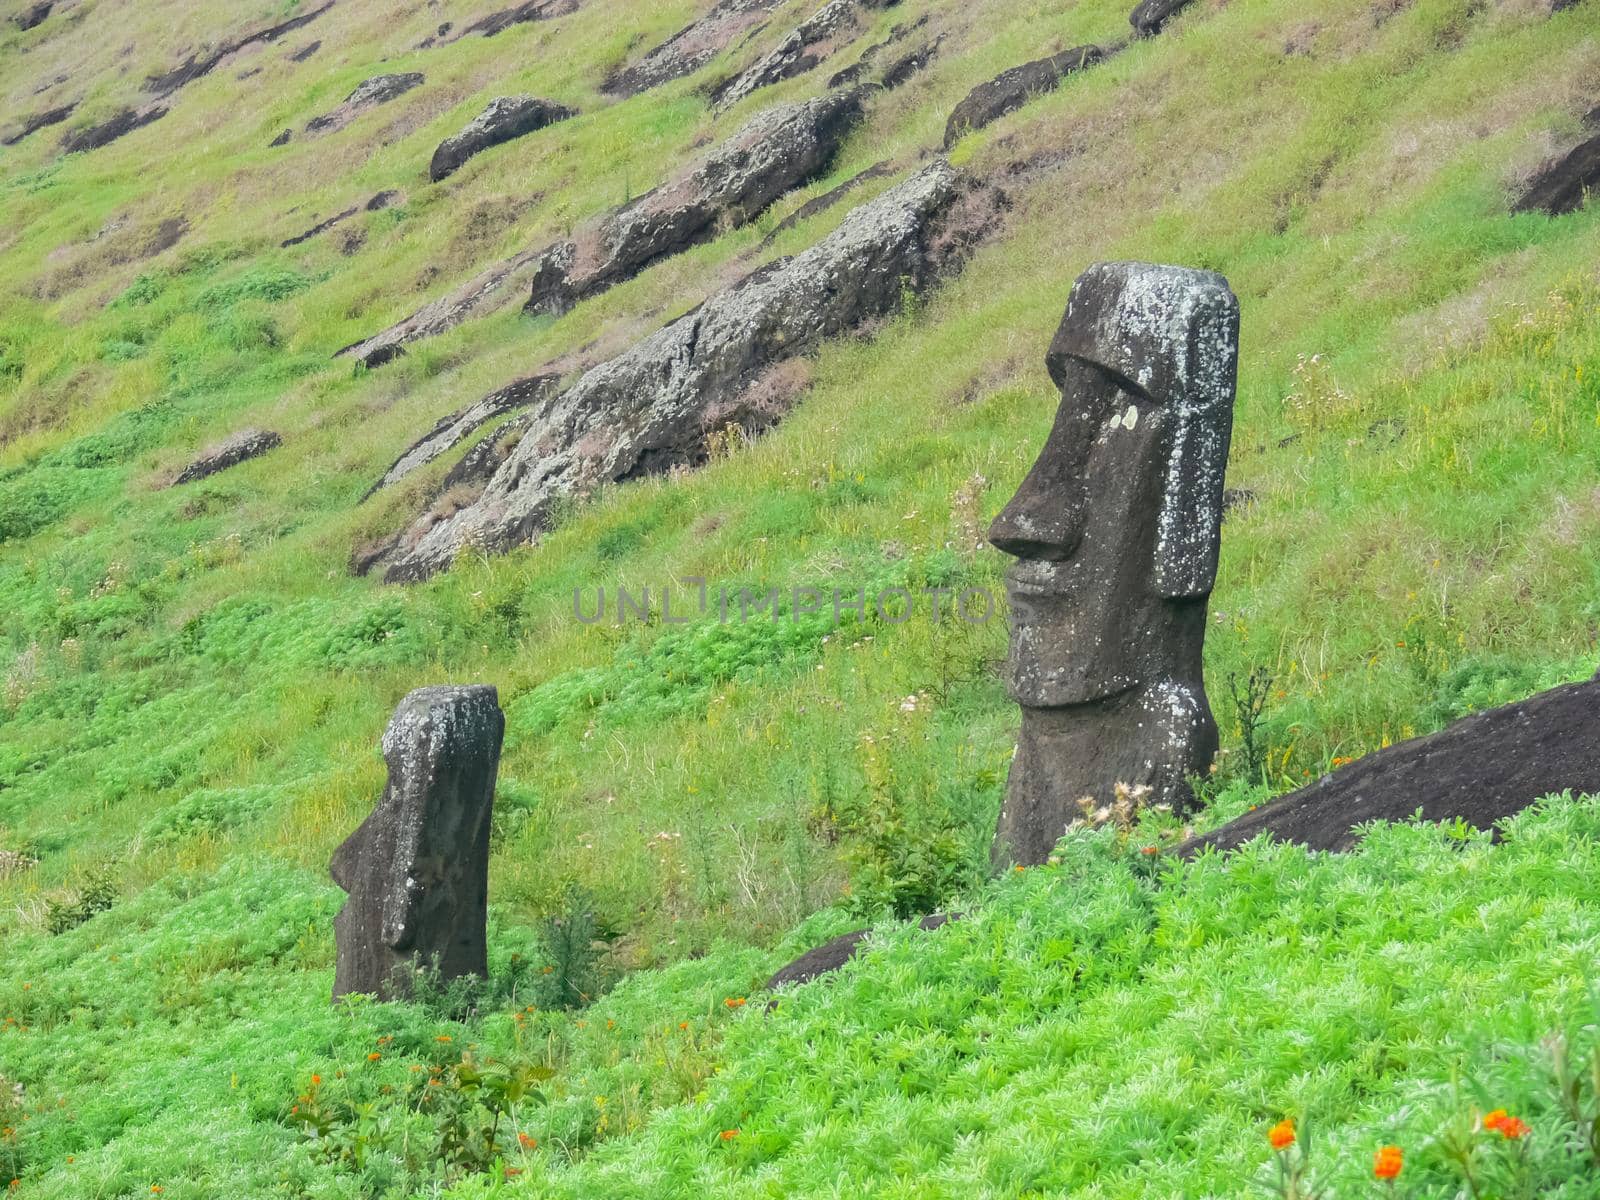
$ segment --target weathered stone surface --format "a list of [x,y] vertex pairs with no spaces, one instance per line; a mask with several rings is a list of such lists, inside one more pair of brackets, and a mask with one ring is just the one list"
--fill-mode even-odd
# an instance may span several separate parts
[[750,67],[713,90],[712,100],[719,107],[731,106],[762,88],[811,70],[861,34],[869,12],[895,6],[900,0],[831,0],[799,26],[772,51]]
[[307,122],[306,133],[326,133],[342,128],[366,112],[390,102],[425,82],[425,77],[420,71],[376,76],[361,82],[339,107]]
[[318,40],[314,40],[290,55],[291,61],[298,63],[305,62],[310,58],[321,48],[322,42]]
[[292,129],[286,128],[269,143],[269,147],[274,148],[280,147],[287,144],[292,140],[293,134]]
[[945,37],[941,36],[894,60],[885,67],[878,81],[880,87],[886,90],[893,90],[902,86],[931,65],[940,53]]
[[1056,55],[1016,67],[973,89],[953,111],[948,119],[944,142],[947,150],[967,133],[984,127],[1025,105],[1035,98],[1054,90],[1067,75],[1097,64],[1103,59],[1103,52],[1096,46],[1088,45],[1070,49]]
[[195,482],[271,451],[282,444],[281,436],[274,432],[256,429],[247,429],[235,434],[219,445],[203,454],[184,468],[174,480],[174,486]]
[[505,721],[494,687],[426,687],[410,693],[397,709],[381,741],[389,777],[383,796],[371,815],[337,850],[329,867],[333,880],[350,895],[335,921],[337,956],[334,998],[360,992],[391,1000],[408,995],[417,969],[436,970],[441,981],[487,975],[486,912],[489,842],[493,800]]
[[494,310],[524,281],[531,276],[543,251],[529,250],[492,265],[449,293],[372,337],[339,349],[334,357],[352,356],[371,368],[379,367],[404,354],[406,344],[445,332],[471,318]]
[[612,73],[601,85],[601,90],[611,95],[630,96],[693,73],[703,67],[740,37],[759,27],[768,15],[783,0],[721,0],[710,11],[649,52],[640,61]]
[[24,119],[19,130],[0,139],[0,145],[12,146],[18,143],[40,129],[63,122],[72,114],[76,107],[76,102],[69,103],[31,115]]
[[1142,0],[1130,15],[1130,23],[1139,35],[1152,36],[1160,33],[1166,22],[1190,4],[1193,0]]
[[762,247],[766,248],[772,244],[783,234],[841,202],[862,185],[870,181],[893,173],[893,164],[887,159],[864,170],[833,189],[803,204],[791,214],[778,222],[763,240]]
[[526,308],[532,312],[561,314],[580,301],[634,276],[653,263],[716,236],[720,229],[747,224],[785,193],[827,171],[849,132],[862,117],[863,90],[831,93],[805,103],[779,107],[760,114],[692,171],[579,231],[573,241],[550,247],[538,260]]
[[850,214],[835,232],[804,254],[769,264],[619,356],[588,371],[568,391],[530,415],[526,432],[477,502],[443,520],[420,520],[403,538],[404,551],[385,574],[389,580],[415,580],[447,567],[465,545],[499,552],[542,531],[556,502],[605,481],[622,481],[704,461],[707,430],[736,423],[753,430],[772,424],[781,414],[749,410],[745,394],[750,381],[777,362],[806,353],[822,341],[894,310],[905,291],[918,292],[929,286],[961,249],[960,240],[947,237],[939,221],[975,188],[942,160]]
[[231,56],[252,45],[270,43],[310,23],[332,9],[334,0],[330,0],[320,7],[280,23],[233,40],[202,54],[193,54],[179,67],[159,75],[147,77],[145,84],[146,90],[158,96],[166,96],[193,81],[209,73]]
[[[773,974],[762,986],[769,991],[786,986],[798,986],[838,970],[855,957],[872,930],[860,930],[842,935],[808,952]],[[918,926],[925,931],[933,931],[960,919],[960,914],[934,914],[922,919]]]
[[100,148],[164,117],[169,112],[165,106],[156,105],[142,110],[124,108],[103,122],[68,134],[62,139],[61,148],[66,154]]
[[500,97],[491,102],[484,111],[457,134],[447,139],[436,149],[430,164],[430,177],[435,183],[456,171],[471,157],[486,150],[577,115],[575,110],[554,102],[529,96]]
[[385,189],[375,194],[365,205],[365,210],[369,212],[380,211],[403,201],[404,197],[403,193],[396,189]]
[[280,242],[280,248],[290,248],[310,240],[354,215],[360,210],[359,206],[353,206],[313,225],[302,232]]
[[432,429],[407,448],[368,492],[363,499],[397,482],[451,450],[488,422],[507,413],[528,407],[549,396],[559,383],[559,375],[550,373],[519,380],[483,398],[440,419]]
[[491,14],[465,27],[457,39],[473,35],[492,37],[517,25],[552,19],[575,12],[580,6],[577,0],[531,0],[525,3]]
[[31,30],[48,18],[54,6],[53,0],[42,0],[17,12],[12,19],[19,29],[23,31]]
[[1600,134],[1580,144],[1563,157],[1545,166],[1535,177],[1513,207],[1513,212],[1542,212],[1553,217],[1573,212],[1584,206],[1589,192],[1600,187]]
[[1600,794],[1600,678],[1592,682],[1566,685],[1517,703],[1469,716],[1430,736],[1389,746],[1206,835],[1184,843],[1175,852],[1188,858],[1206,848],[1233,849],[1264,833],[1314,850],[1346,851],[1358,844],[1358,826],[1373,821],[1406,821],[1418,814],[1427,822],[1463,821],[1485,831],[1543,798],[1563,793]]
[[1224,475],[1230,441],[1238,353],[1239,307],[1225,280],[1215,273],[1132,262],[1093,266],[1078,279],[1047,359],[1062,399],[1053,428],[1029,476],[990,529],[990,542],[1018,560],[1005,577],[1012,613],[1008,683],[1024,717],[992,852],[996,863],[1042,864],[1088,798],[1109,805],[1118,783],[1179,810],[1192,799],[1187,777],[1207,770],[1219,740],[1203,684],[1201,659],[1207,608],[1218,562]]

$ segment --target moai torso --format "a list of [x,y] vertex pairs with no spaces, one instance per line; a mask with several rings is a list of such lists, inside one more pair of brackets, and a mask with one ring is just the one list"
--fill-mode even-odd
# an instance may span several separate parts
[[993,850],[995,862],[1043,863],[1087,798],[1108,804],[1118,783],[1151,790],[1147,802],[1181,807],[1191,799],[1188,776],[1206,771],[1217,749],[1217,731],[1204,690],[1201,661],[1207,606],[1218,564],[1224,474],[1231,433],[1238,346],[1238,307],[1224,279],[1213,273],[1135,263],[1110,263],[1089,268],[1078,280],[1047,360],[1062,401],[1044,450],[1016,495],[991,526],[990,541],[1018,560],[1006,576],[1011,608],[1010,691],[1023,709],[1023,723]]
[[358,991],[390,999],[408,994],[417,969],[436,970],[443,982],[466,975],[486,976],[486,902],[491,813],[505,724],[494,687],[423,687],[403,699],[383,737],[383,749],[390,776],[383,797],[371,815],[336,852],[330,868],[334,881],[350,895],[335,921],[337,960],[334,998]]

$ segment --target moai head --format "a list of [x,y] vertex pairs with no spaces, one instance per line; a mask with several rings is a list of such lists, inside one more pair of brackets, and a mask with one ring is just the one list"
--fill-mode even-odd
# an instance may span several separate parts
[[410,693],[397,709],[381,741],[390,776],[383,797],[370,816],[335,853],[330,869],[334,880],[350,897],[336,919],[337,960],[335,998],[350,992],[372,993],[386,999],[407,992],[414,968],[437,969],[443,980],[486,973],[486,908],[490,821],[505,720],[494,687],[428,687]]
[[1019,560],[1006,575],[1012,618],[1010,680],[1013,696],[1026,708],[1056,708],[1106,700],[1167,678],[1198,679],[1205,602],[1212,590],[1218,562],[1224,474],[1231,436],[1239,325],[1238,304],[1222,276],[1209,272],[1137,263],[1106,263],[1089,268],[1077,282],[1046,362],[1063,398],[1045,447],[1015,497],[992,524],[990,541]]

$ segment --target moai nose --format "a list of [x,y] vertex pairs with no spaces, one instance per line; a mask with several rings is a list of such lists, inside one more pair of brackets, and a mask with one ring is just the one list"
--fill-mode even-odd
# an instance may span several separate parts
[[1061,494],[1047,495],[1045,489],[1030,479],[994,521],[989,530],[989,541],[998,549],[1017,558],[1047,561],[1062,561],[1070,558],[1077,548],[1082,535],[1082,524],[1074,505],[1064,504]]

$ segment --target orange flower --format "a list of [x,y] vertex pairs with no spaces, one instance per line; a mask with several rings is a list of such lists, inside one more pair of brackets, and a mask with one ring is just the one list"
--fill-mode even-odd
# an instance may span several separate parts
[[322,1082],[321,1076],[318,1074],[313,1074],[311,1077],[311,1082],[313,1086],[319,1086]]
[[1141,853],[1148,856],[1152,856],[1159,853],[1159,847],[1154,845],[1141,847]]
[[1388,1145],[1380,1148],[1375,1154],[1373,1171],[1376,1179],[1386,1181],[1395,1179],[1401,1172],[1403,1165],[1403,1151],[1399,1146]]
[[722,1131],[719,1136],[722,1141],[727,1142],[735,1139],[740,1135],[740,1131],[736,1129]]
[[373,1062],[380,1061],[382,1057],[381,1053],[377,1052],[371,1052],[367,1057],[368,1061]]
[[508,1178],[514,1177],[520,1175],[522,1172],[521,1168],[506,1167],[504,1170],[504,1175]]
[[680,1022],[679,1027],[680,1030],[687,1030],[689,1027],[687,1020],[683,1022]]
[[1280,1152],[1286,1149],[1296,1141],[1296,1136],[1294,1124],[1292,1118],[1285,1118],[1277,1124],[1269,1131],[1268,1138],[1273,1149]]
[[536,1149],[539,1143],[537,1139],[530,1136],[524,1132],[518,1132],[518,1139],[520,1146],[525,1150],[531,1150]]
[[440,1043],[449,1043],[454,1039],[449,1035],[439,1035],[434,1039]]
[[1499,1127],[1499,1131],[1505,1139],[1519,1140],[1530,1132],[1530,1126],[1516,1116],[1508,1116]]
[[1485,1130],[1494,1131],[1499,1130],[1506,1121],[1508,1116],[1507,1111],[1502,1108],[1492,1111],[1484,1116],[1482,1123]]
[[725,1004],[729,1009],[743,1007],[746,1003],[746,999],[742,997],[734,997],[725,1000]]

